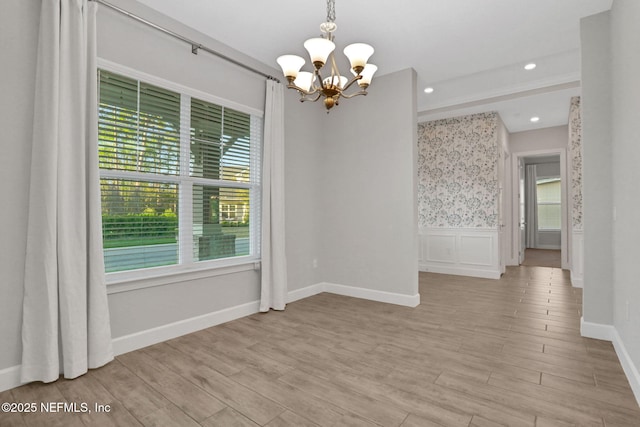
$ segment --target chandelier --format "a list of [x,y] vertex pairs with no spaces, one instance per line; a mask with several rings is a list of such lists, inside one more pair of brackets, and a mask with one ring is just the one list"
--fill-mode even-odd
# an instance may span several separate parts
[[[333,32],[338,28],[335,22],[335,0],[327,0],[327,22],[320,24],[321,37],[308,39],[304,43],[304,47],[308,52],[314,68],[314,72],[300,71],[305,62],[302,57],[295,55],[283,55],[277,58],[277,62],[281,67],[288,82],[287,88],[297,90],[300,94],[300,102],[309,101],[315,102],[324,97],[324,104],[328,112],[334,105],[338,105],[340,98],[351,98],[358,95],[366,95],[373,76],[377,69],[375,65],[366,63],[375,50],[372,46],[362,43],[356,43],[346,46],[343,51],[350,63],[351,71],[354,76],[351,80],[341,75],[336,64],[334,53],[335,48]],[[360,89],[349,94],[345,92],[356,82]],[[321,72],[326,64],[328,65],[327,76],[323,78]]]

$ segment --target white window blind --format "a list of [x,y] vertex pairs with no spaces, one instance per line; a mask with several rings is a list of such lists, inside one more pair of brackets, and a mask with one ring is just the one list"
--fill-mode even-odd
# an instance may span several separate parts
[[261,118],[193,97],[189,94],[176,92],[107,71],[99,70],[99,154],[101,173],[103,235],[106,272],[114,272],[159,267],[192,265],[217,260],[258,256],[260,182],[259,177],[259,158],[261,142]]

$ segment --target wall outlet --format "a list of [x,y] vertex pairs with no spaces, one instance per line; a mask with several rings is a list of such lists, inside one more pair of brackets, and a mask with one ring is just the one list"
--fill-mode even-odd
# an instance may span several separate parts
[[314,269],[318,267],[318,262],[317,258],[314,258],[312,262],[312,266]]
[[625,317],[626,321],[629,321],[630,319],[630,305],[628,300],[626,300],[625,305]]

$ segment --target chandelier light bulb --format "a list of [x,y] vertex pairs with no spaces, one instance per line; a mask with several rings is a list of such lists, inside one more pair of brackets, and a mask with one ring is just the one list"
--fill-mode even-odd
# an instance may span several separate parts
[[332,77],[328,77],[323,80],[324,85],[327,86],[336,86],[341,89],[347,84],[348,80],[348,78],[343,76],[334,76]]

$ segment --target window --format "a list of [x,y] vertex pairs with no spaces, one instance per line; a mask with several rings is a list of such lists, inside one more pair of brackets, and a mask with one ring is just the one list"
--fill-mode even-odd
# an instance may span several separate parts
[[208,262],[214,267],[216,260],[254,258],[258,256],[258,203],[260,195],[259,166],[261,117],[226,107],[182,93],[166,89],[107,71],[99,70],[99,159],[100,165],[104,255],[106,273],[156,267],[191,266]]
[[537,179],[536,183],[537,191],[538,226],[538,230],[561,230],[561,183],[560,178],[547,178],[545,179]]

